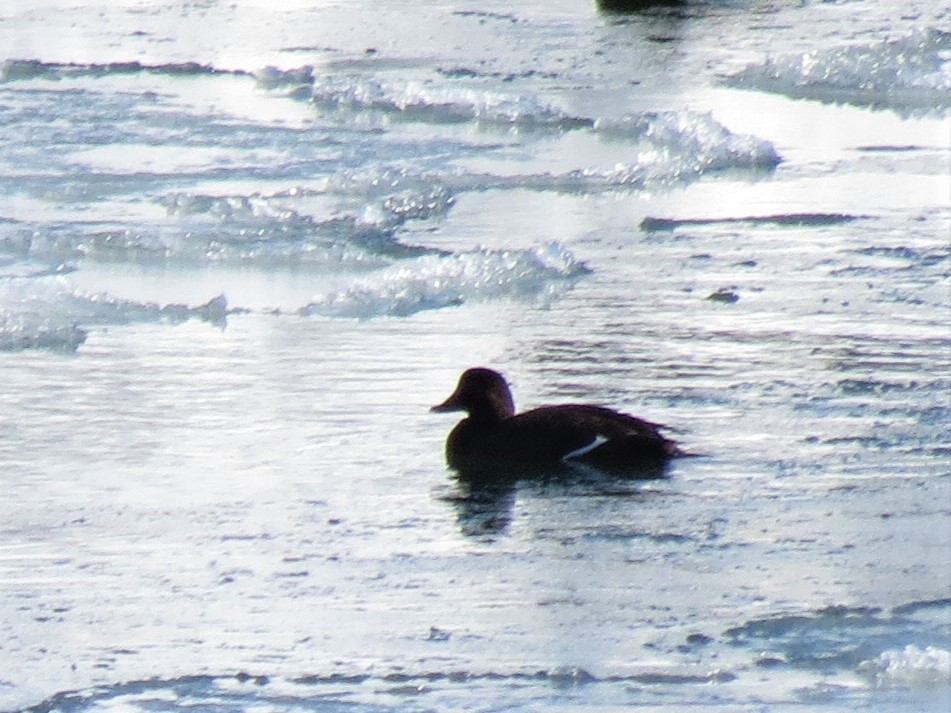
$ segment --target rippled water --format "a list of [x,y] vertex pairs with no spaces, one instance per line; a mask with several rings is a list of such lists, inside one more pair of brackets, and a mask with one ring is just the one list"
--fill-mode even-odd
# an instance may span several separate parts
[[[412,3],[222,3],[77,5],[51,0],[0,8],[0,452],[0,710],[629,710],[947,710],[951,696],[951,403],[951,340],[948,335],[951,251],[951,16],[931,3],[704,3],[618,16],[584,3],[418,7]],[[478,488],[454,479],[441,454],[453,418],[428,413],[475,363],[505,371],[519,406],[582,401],[608,404],[669,425],[695,457],[674,462],[663,479],[636,483],[591,474]]]

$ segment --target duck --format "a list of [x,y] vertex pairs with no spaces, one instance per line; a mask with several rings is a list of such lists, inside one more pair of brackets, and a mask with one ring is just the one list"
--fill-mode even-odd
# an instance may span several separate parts
[[668,460],[685,454],[675,442],[661,433],[665,426],[598,405],[580,404],[548,405],[517,414],[509,385],[501,373],[486,367],[472,367],[463,372],[454,391],[446,400],[430,409],[434,413],[463,411],[467,414],[451,431],[446,441],[445,454],[449,466],[459,471],[478,468],[583,466],[605,471],[641,473],[643,477],[656,477]]

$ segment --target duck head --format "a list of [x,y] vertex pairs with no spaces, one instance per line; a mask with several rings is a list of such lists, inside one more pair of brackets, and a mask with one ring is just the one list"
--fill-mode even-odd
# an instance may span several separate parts
[[455,391],[442,403],[431,408],[433,412],[466,411],[472,420],[483,422],[497,422],[514,415],[515,409],[509,386],[502,375],[491,369],[478,367],[468,369],[461,375]]

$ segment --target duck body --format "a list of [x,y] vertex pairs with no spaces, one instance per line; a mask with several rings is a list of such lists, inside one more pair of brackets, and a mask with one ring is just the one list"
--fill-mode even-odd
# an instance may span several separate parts
[[580,465],[608,471],[640,472],[645,477],[657,477],[657,469],[673,457],[682,454],[675,442],[663,435],[661,425],[600,406],[581,404],[570,404],[547,406],[516,414],[508,385],[500,373],[484,368],[472,368],[463,373],[456,390],[445,402],[431,408],[436,412],[465,411],[469,414],[450,433],[446,443],[446,457],[449,465],[459,470],[526,466],[549,467]]

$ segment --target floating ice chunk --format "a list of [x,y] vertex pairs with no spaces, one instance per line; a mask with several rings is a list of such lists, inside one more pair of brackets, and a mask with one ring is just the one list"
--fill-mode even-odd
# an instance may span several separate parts
[[90,293],[75,289],[63,278],[40,277],[35,279],[14,279],[0,280],[0,351],[14,351],[39,348],[68,351],[74,351],[86,340],[89,326],[121,325],[139,322],[164,322],[177,323],[197,318],[217,325],[223,325],[228,315],[237,311],[229,308],[225,295],[218,295],[205,303],[195,306],[177,303],[161,304],[123,299],[104,293]]
[[407,190],[388,196],[377,202],[367,204],[360,221],[366,224],[395,227],[411,220],[424,220],[444,216],[455,202],[455,197],[449,189],[443,186],[432,186],[427,190]]
[[[653,174],[680,175],[701,173],[708,170],[721,170],[733,168],[772,168],[781,160],[772,143],[750,135],[733,133],[713,118],[712,114],[683,110],[664,112],[650,112],[613,119],[598,119],[594,124],[594,130],[603,137],[638,141],[638,159],[634,164],[649,177]],[[620,175],[633,170],[622,165],[614,172]]]
[[[506,183],[523,188],[572,192],[592,192],[625,188],[637,189],[654,185],[673,184],[696,179],[708,172],[736,169],[764,171],[771,170],[782,160],[771,143],[752,136],[732,133],[710,115],[687,111],[679,111],[628,116],[615,120],[599,119],[594,124],[594,132],[609,138],[623,138],[629,142],[633,140],[630,159],[608,168],[583,168],[560,174],[539,174],[508,178]],[[485,188],[494,187],[486,180]]]
[[491,91],[432,85],[416,82],[388,85],[362,78],[332,79],[321,77],[314,84],[313,99],[316,103],[360,110],[373,110],[398,115],[404,118],[439,123],[451,123],[478,120],[496,123],[517,124],[556,124],[566,117],[553,108],[519,95],[506,95]]
[[[732,133],[709,114],[689,111],[650,112],[616,118],[594,118],[572,114],[530,95],[505,93],[435,82],[384,82],[364,77],[341,77],[315,76],[311,70],[268,70],[258,79],[267,86],[310,82],[310,100],[324,109],[348,112],[376,112],[403,120],[439,124],[471,121],[506,128],[548,131],[592,131],[601,138],[634,143],[634,152],[629,160],[609,169],[580,169],[557,175],[534,175],[518,177],[529,188],[573,191],[609,187],[640,187],[652,181],[667,181],[697,176],[706,171],[732,169],[771,169],[781,160],[773,144],[750,135]],[[349,189],[376,196],[388,189],[422,188],[423,179],[438,180],[431,177],[410,175],[403,169],[387,168],[367,176],[348,173],[332,176],[327,189],[338,193]],[[454,189],[466,188],[450,181],[449,186]]]
[[219,294],[203,304],[187,308],[185,318],[195,317],[207,322],[218,325],[222,325],[226,324],[227,316],[234,311],[229,308],[229,304],[227,298],[224,294]]
[[73,266],[65,263],[53,264],[30,261],[11,260],[7,261],[0,258],[0,279],[9,278],[17,278],[24,279],[69,274],[77,269]]
[[229,312],[227,300],[224,295],[219,295],[200,305],[192,306],[182,303],[159,304],[118,298],[106,293],[90,293],[68,289],[55,296],[45,305],[37,305],[52,313],[72,319],[83,325],[118,325],[139,322],[165,321],[175,323],[182,322],[192,318],[196,318],[215,323],[223,322]]
[[588,272],[588,268],[558,244],[552,243],[538,248],[526,250],[479,250],[448,255],[428,255],[398,264],[356,281],[347,289],[319,297],[299,311],[303,315],[368,318],[385,315],[406,316],[424,310],[462,304],[467,301],[533,295],[552,290],[555,285]]
[[281,87],[293,87],[314,84],[314,74],[313,67],[307,66],[286,70],[269,66],[252,73],[254,77],[262,88],[269,89],[275,89]]
[[[410,257],[436,250],[400,242],[396,228],[407,221],[438,215],[453,203],[450,193],[437,192],[429,196],[406,194],[368,203],[362,216],[340,216],[319,220],[290,209],[245,209],[238,198],[172,197],[168,199],[169,212],[181,220],[164,226],[106,229],[91,224],[86,231],[53,227],[25,237],[0,238],[0,248],[46,262],[74,260],[125,261],[144,264],[205,263],[248,263],[262,266],[279,265],[302,265],[334,270],[344,266],[354,269],[377,269],[396,257]],[[71,269],[66,266],[54,269],[58,275]]]
[[0,351],[19,351],[29,349],[48,349],[54,351],[74,352],[86,340],[87,332],[73,321],[49,315],[44,316],[26,313],[10,313],[0,310]]
[[34,59],[8,59],[0,63],[0,82],[25,80],[39,78],[57,80],[73,77],[95,77],[141,73],[162,74],[173,76],[192,76],[225,74],[236,75],[243,75],[248,73],[242,70],[224,69],[195,62],[175,62],[155,64],[144,64],[138,61],[99,63],[68,63],[44,62]]
[[896,687],[943,685],[951,684],[951,651],[931,646],[920,648],[914,645],[909,645],[901,649],[887,650],[874,659],[864,661],[858,665],[858,672],[881,687]]
[[902,113],[917,114],[951,109],[951,33],[932,29],[917,31],[903,38],[868,45],[848,46],[769,58],[762,64],[752,65],[724,80],[732,86],[778,93],[793,97],[882,108],[892,108]]
[[[471,121],[509,126],[569,129],[590,126],[592,121],[584,117],[571,116],[562,110],[528,95],[514,94],[447,84],[420,81],[386,82],[359,76],[330,76],[318,74],[310,66],[287,70],[268,67],[254,74],[261,87],[268,89],[290,87],[294,88],[294,96],[308,99],[317,105],[331,109],[379,112],[397,118],[443,124]],[[300,91],[302,86],[309,87],[309,95]]]
[[30,60],[8,59],[0,63],[0,82],[5,82],[32,79],[39,77],[47,76],[52,73],[50,66],[34,59]]

